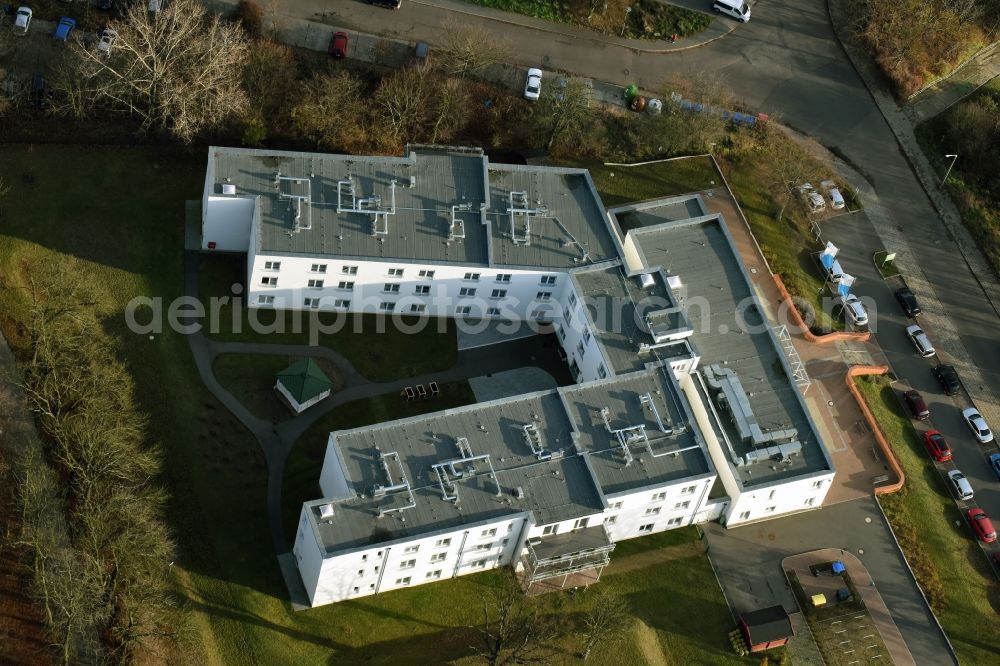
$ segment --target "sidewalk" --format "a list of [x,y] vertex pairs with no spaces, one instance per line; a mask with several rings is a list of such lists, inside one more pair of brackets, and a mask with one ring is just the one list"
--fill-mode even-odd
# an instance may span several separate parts
[[1000,40],[984,48],[945,79],[937,82],[910,98],[903,109],[914,125],[938,115],[967,96],[973,93],[985,84],[1000,75]]

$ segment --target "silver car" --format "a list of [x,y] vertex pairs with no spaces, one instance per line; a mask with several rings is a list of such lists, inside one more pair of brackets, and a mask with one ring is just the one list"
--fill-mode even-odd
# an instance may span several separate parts
[[13,27],[13,33],[19,36],[23,36],[27,34],[33,14],[32,9],[26,6],[21,6],[17,10]]
[[906,333],[919,354],[923,357],[930,357],[936,354],[934,347],[931,344],[925,332],[918,325],[911,325],[906,328]]

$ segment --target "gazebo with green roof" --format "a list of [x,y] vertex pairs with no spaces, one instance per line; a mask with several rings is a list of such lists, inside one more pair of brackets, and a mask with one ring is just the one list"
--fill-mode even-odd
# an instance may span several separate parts
[[285,399],[288,404],[296,413],[300,413],[329,396],[332,388],[332,383],[313,360],[308,358],[297,361],[284,370],[278,373],[275,388]]

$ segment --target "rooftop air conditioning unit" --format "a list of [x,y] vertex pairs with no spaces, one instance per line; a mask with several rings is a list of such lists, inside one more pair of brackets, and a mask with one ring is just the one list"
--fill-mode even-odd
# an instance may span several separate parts
[[655,281],[652,275],[647,273],[639,275],[639,281],[642,289],[646,289],[651,288],[655,285]]
[[331,504],[324,504],[319,507],[320,515],[321,519],[332,519],[334,516],[334,510]]
[[222,192],[224,195],[235,196],[236,194],[236,186],[232,184],[227,183],[222,185]]
[[413,189],[416,185],[416,177],[412,175],[410,176],[409,177],[409,182],[408,187]]

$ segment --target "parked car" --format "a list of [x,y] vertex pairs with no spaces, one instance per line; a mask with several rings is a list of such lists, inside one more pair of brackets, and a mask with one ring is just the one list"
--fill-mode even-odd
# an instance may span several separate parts
[[978,539],[985,543],[994,543],[997,539],[997,535],[990,519],[983,509],[977,507],[966,510],[966,515],[969,522]]
[[810,211],[814,213],[819,212],[825,209],[826,205],[822,195],[808,182],[799,186],[799,190],[807,205]]
[[96,47],[98,52],[105,55],[110,53],[114,43],[118,37],[118,33],[114,30],[106,27],[101,33]]
[[963,418],[977,440],[981,443],[988,443],[994,441],[994,436],[982,415],[974,408],[967,408],[962,411]]
[[396,9],[400,8],[402,0],[368,0],[368,3],[372,5],[392,9]]
[[863,305],[860,301],[857,296],[851,293],[843,300],[843,308],[848,321],[857,326],[866,326],[869,321],[867,312]]
[[831,180],[821,181],[821,186],[826,190],[827,196],[830,201],[831,207],[834,210],[841,210],[845,208],[846,203],[841,193],[837,187],[835,182]]
[[922,397],[917,391],[910,390],[903,393],[904,401],[909,409],[914,419],[922,421],[928,419],[930,415],[929,409],[926,403]]
[[344,32],[335,32],[332,38],[329,50],[330,55],[335,58],[342,58],[346,57],[348,52],[349,38],[348,33]]
[[75,27],[76,21],[69,17],[61,17],[53,34],[54,38],[59,41],[66,42],[69,36]]
[[929,357],[935,355],[935,350],[931,344],[925,332],[918,325],[911,325],[906,328],[906,334],[909,338],[919,354],[923,357]]
[[750,20],[751,12],[749,5],[743,0],[713,0],[713,10],[719,13],[722,13],[745,23]]
[[951,470],[946,474],[953,492],[958,499],[966,501],[973,499],[974,495],[971,485],[963,473],[958,470]]
[[946,395],[955,395],[959,393],[961,389],[961,383],[959,379],[958,374],[954,367],[950,365],[940,364],[932,369],[935,377],[942,387]]
[[1000,453],[994,453],[989,456],[989,463],[991,468],[999,480],[1000,478]]
[[17,9],[14,21],[13,32],[15,35],[22,36],[27,34],[33,14],[32,9],[26,6],[22,6]]
[[944,436],[938,430],[930,430],[923,433],[924,441],[929,453],[936,462],[946,462],[952,460],[952,452]]
[[894,291],[894,296],[908,318],[914,318],[922,313],[922,311],[913,292],[907,286]]
[[539,99],[542,76],[542,70],[535,68],[530,68],[527,72],[523,95],[525,99],[535,101]]

